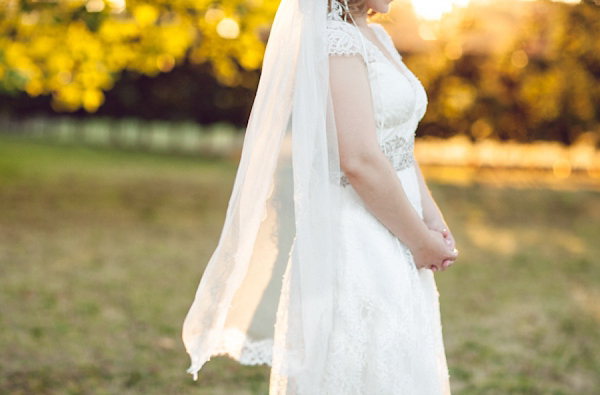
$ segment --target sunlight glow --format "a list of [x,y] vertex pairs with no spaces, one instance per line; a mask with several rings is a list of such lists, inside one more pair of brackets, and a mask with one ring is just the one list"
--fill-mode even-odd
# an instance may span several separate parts
[[446,13],[451,12],[454,6],[464,7],[469,4],[470,0],[411,0],[414,9],[417,15],[428,20],[438,20]]
[[[427,20],[437,20],[441,19],[443,15],[452,11],[457,7],[463,8],[467,6],[472,2],[477,2],[490,1],[488,0],[411,0],[415,13],[420,17]],[[570,4],[577,4],[581,2],[581,0],[551,0],[554,2],[558,2]],[[534,1],[532,0],[520,0],[523,1]],[[597,5],[600,1],[600,0],[596,0]]]

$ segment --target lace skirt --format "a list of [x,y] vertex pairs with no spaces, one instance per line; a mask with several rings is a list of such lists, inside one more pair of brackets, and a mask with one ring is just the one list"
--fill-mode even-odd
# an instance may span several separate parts
[[[417,270],[411,252],[368,211],[351,186],[345,186],[342,198],[342,204],[340,252],[344,265],[339,272],[334,308],[335,312],[326,372],[320,394],[343,395],[392,395],[401,394],[420,395],[449,394],[449,381],[443,344],[437,290],[432,272],[427,269]],[[397,172],[410,201],[418,212],[422,212],[417,178],[413,166]]]

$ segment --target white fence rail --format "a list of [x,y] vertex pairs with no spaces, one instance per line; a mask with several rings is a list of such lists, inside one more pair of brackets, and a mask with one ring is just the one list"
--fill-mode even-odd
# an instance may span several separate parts
[[100,147],[106,147],[163,152],[170,152],[186,154],[201,154],[215,156],[225,156],[234,154],[241,149],[243,135],[240,131],[228,124],[215,124],[208,127],[202,126],[194,122],[185,121],[179,122],[155,121],[147,121],[134,118],[117,119],[105,118],[97,118],[79,119],[71,117],[38,117],[19,120],[0,117],[0,133],[41,139],[64,144],[76,144]]
[[[18,120],[0,116],[0,133],[43,139],[59,143],[163,152],[170,152],[195,155],[226,156],[239,156],[243,141],[243,133],[228,124],[217,124],[206,127],[190,121],[177,122],[157,121],[146,121],[133,118],[118,119],[104,118],[45,117],[41,116]],[[584,134],[581,139],[571,146],[565,146],[556,142],[538,142],[527,144],[489,140],[474,143],[464,136],[445,139],[426,138],[418,139],[415,145],[415,155],[421,165],[508,169],[533,169],[553,172],[555,176],[565,178],[573,172],[585,173],[594,178],[600,178],[600,155],[598,133],[590,133]]]

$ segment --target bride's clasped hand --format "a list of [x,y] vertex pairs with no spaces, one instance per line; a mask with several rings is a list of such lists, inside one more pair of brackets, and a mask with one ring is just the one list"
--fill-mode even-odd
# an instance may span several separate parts
[[[458,256],[458,252],[452,244],[453,240],[451,234],[446,229],[444,232],[430,229],[429,239],[420,240],[419,244],[410,248],[413,254],[417,268],[428,268],[435,272],[445,270],[452,265]],[[433,261],[438,264],[432,264]]]

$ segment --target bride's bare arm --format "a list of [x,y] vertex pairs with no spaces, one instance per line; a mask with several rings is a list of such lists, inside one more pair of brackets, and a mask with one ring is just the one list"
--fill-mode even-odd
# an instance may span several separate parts
[[420,166],[416,163],[416,171],[420,189],[424,221],[428,228],[439,232],[443,234],[452,249],[455,249],[455,241],[453,236],[448,227],[441,211],[437,205],[424,179]]
[[410,203],[391,163],[380,149],[377,141],[370,87],[365,64],[359,56],[330,57],[330,83],[336,123],[341,167],[349,181],[368,209],[397,237],[408,246],[415,258],[418,267],[435,267],[442,270],[442,261],[456,258],[455,253],[449,247],[440,233],[430,230],[419,216]]

